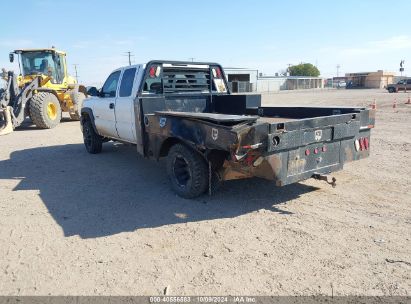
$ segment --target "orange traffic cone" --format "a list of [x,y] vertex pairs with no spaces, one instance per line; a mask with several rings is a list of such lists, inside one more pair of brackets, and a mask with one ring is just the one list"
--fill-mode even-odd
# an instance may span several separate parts
[[397,108],[397,102],[395,98],[394,100],[392,108],[393,106],[393,108]]
[[409,96],[408,99],[408,101],[404,104],[411,104],[411,100]]

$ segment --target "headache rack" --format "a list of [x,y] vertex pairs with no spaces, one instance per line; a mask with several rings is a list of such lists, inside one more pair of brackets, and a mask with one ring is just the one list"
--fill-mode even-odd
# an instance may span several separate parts
[[163,74],[163,79],[164,91],[165,93],[188,92],[193,91],[210,92],[210,68],[198,68],[178,66],[174,66],[172,67],[164,67]]

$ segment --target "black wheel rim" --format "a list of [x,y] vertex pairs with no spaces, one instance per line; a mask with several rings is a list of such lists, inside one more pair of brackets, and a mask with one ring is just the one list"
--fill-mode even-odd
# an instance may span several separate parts
[[179,186],[183,188],[187,186],[187,185],[191,179],[191,174],[190,172],[188,163],[186,159],[181,155],[177,155],[174,160],[173,167],[173,171],[175,178],[176,181]]

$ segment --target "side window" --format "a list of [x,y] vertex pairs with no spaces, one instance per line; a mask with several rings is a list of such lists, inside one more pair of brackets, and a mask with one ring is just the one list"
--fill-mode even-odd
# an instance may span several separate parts
[[119,95],[121,97],[127,97],[131,95],[134,81],[135,74],[136,72],[136,68],[131,68],[126,70],[125,70],[123,74],[120,86],[120,90]]
[[162,79],[162,75],[161,66],[157,65],[152,65],[148,70],[148,72],[144,84],[142,92],[144,94],[162,94],[163,90]]
[[228,92],[225,84],[224,77],[221,71],[220,67],[216,66],[217,67],[211,67],[211,72],[213,80],[212,84],[212,88],[213,92],[222,93]]
[[407,82],[407,84],[411,84],[411,79],[408,79]]
[[102,97],[115,97],[118,83],[121,71],[116,71],[109,75],[102,88],[101,94],[102,92]]
[[59,77],[61,83],[63,81],[64,77],[64,70],[65,58],[62,54],[58,55],[56,62],[57,73]]

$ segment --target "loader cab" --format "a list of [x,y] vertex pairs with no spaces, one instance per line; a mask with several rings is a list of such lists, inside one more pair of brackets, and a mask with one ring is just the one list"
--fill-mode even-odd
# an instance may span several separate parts
[[37,75],[41,75],[44,77],[51,76],[50,82],[53,84],[62,84],[67,81],[67,70],[65,53],[51,48],[53,49],[40,49],[20,50],[16,50],[10,54],[10,62],[14,61],[14,54],[17,54],[19,58],[20,72],[24,80],[25,79],[30,79]]

